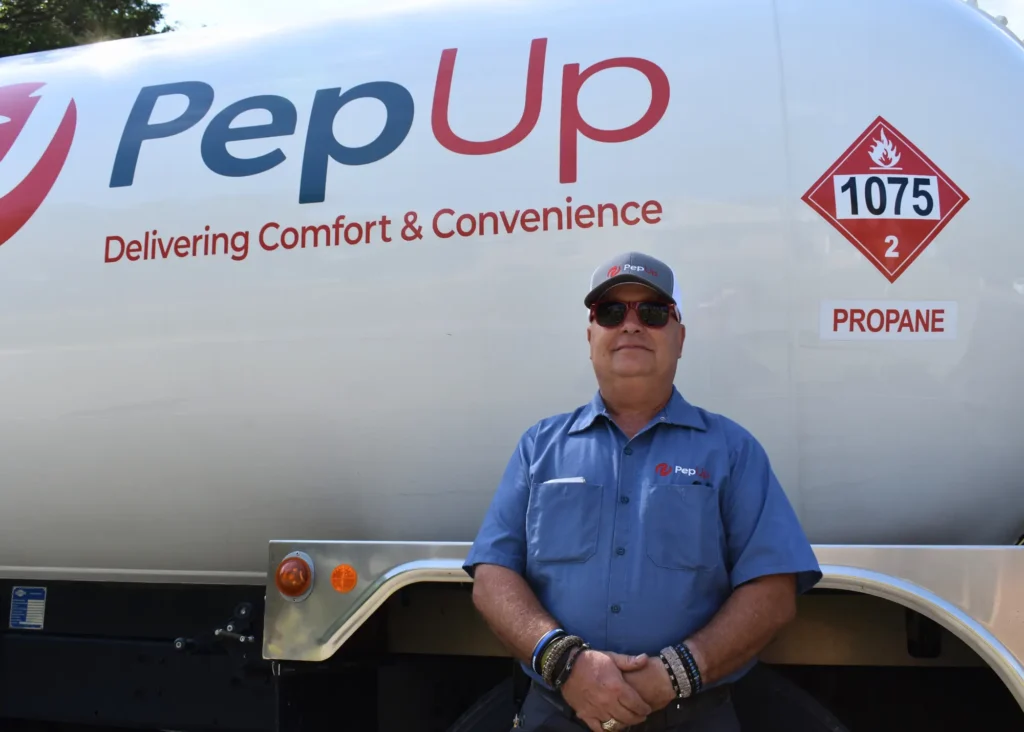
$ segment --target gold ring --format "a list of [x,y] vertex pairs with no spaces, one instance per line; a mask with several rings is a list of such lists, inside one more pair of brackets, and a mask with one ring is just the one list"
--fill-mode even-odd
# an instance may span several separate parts
[[605,722],[601,725],[603,729],[612,732],[620,727],[620,722],[613,718],[612,718]]

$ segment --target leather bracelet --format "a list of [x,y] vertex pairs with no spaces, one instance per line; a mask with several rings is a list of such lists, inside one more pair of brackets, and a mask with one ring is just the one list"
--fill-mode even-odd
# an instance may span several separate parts
[[566,635],[558,638],[550,643],[550,654],[545,654],[545,658],[541,666],[541,677],[545,683],[553,688],[555,680],[567,659],[569,653],[574,647],[583,645],[583,639],[573,635]]
[[583,652],[590,649],[590,645],[584,642],[580,645],[575,646],[569,650],[564,667],[560,670],[555,679],[554,688],[559,689],[568,679],[576,661]]

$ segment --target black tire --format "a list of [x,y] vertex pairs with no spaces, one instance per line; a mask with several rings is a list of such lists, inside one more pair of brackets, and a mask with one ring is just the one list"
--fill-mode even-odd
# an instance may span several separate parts
[[743,732],[849,732],[848,728],[810,694],[780,673],[762,664],[758,664],[737,683],[734,689],[733,700]]
[[509,732],[512,728],[514,718],[518,710],[515,705],[514,696],[513,679],[509,677],[500,682],[480,698],[468,709],[448,728],[447,732]]

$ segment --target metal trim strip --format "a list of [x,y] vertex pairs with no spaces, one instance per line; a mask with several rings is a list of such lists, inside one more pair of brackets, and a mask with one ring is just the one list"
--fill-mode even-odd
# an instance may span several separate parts
[[1020,706],[1024,710],[1024,667],[995,635],[955,605],[926,589],[910,582],[875,571],[855,567],[821,564],[824,578],[815,586],[825,589],[840,589],[874,596],[897,603],[913,610],[941,625],[962,640],[984,660],[996,673],[1014,696]]
[[[921,613],[957,636],[996,672],[1024,710],[1024,665],[1012,649],[1018,634],[1016,609],[1024,595],[1024,546],[942,546],[814,545],[824,576],[817,587],[876,596]],[[354,593],[341,595],[331,590],[313,594],[303,603],[283,603],[271,581],[268,587],[263,655],[266,659],[315,662],[329,659],[394,593],[416,583],[473,582],[461,566],[471,544],[463,542],[415,542],[275,541],[270,543],[270,568],[289,552],[299,549],[308,552],[319,565],[349,562],[360,568],[360,581]],[[946,598],[960,598],[958,604]]]

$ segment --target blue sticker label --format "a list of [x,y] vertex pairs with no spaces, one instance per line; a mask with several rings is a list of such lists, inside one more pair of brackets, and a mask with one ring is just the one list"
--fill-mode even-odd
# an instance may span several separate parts
[[44,621],[47,591],[45,587],[19,587],[15,586],[12,590],[9,626],[12,629],[24,629],[41,630],[44,626]]

